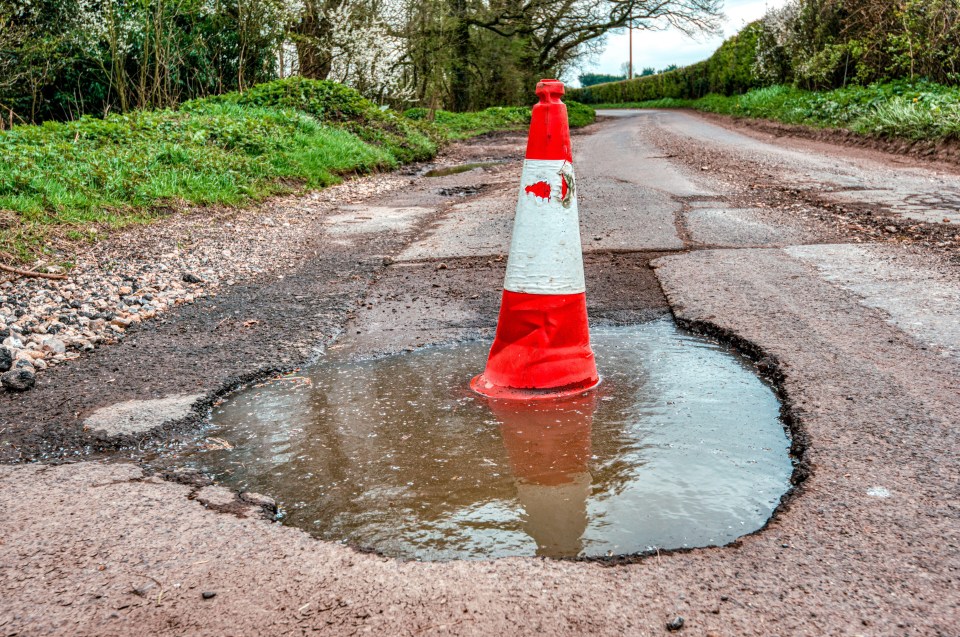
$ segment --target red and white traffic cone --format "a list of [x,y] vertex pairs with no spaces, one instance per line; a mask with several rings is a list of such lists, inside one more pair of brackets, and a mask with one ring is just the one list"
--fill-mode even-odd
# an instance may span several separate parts
[[472,380],[471,387],[478,393],[495,398],[526,400],[573,395],[594,387],[599,381],[593,353],[590,346],[576,191],[566,106],[561,102],[565,86],[559,81],[545,78],[535,88],[540,101],[533,109],[496,336],[484,372]]

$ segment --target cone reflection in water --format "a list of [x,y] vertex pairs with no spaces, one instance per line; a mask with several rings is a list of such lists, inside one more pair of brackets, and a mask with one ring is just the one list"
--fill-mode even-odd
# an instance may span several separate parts
[[514,476],[518,499],[525,510],[524,530],[537,543],[537,555],[551,557],[575,557],[583,550],[582,538],[587,526],[587,499],[590,493],[591,481],[588,465],[591,454],[591,432],[593,415],[596,405],[595,394],[587,394],[560,401],[523,403],[514,401],[489,400],[490,408],[501,424],[501,430]]
[[590,343],[576,185],[566,106],[560,101],[565,91],[561,81],[545,78],[537,84],[536,93],[540,101],[533,108],[496,333],[484,371],[470,382],[473,390],[488,397],[517,400],[549,399],[579,393],[598,385],[599,377]]

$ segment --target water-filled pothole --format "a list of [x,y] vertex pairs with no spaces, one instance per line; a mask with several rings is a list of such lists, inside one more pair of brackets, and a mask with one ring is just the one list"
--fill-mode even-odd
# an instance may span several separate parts
[[763,526],[789,486],[792,464],[777,397],[745,360],[714,342],[683,332],[667,318],[641,325],[594,330],[593,343],[604,383],[595,392],[563,402],[529,405],[489,402],[467,390],[467,381],[484,365],[489,343],[469,342],[358,362],[327,360],[305,373],[245,389],[214,409],[209,435],[225,442],[179,457],[230,486],[271,494],[287,512],[285,522],[321,538],[373,548],[387,555],[429,560],[515,556],[597,556],[684,547],[722,545]]

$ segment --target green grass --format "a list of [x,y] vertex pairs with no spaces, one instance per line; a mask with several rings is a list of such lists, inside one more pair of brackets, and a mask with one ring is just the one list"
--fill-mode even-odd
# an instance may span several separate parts
[[242,93],[235,92],[209,98],[188,102],[180,108],[185,111],[202,111],[212,105],[229,104],[240,106],[291,110],[306,114],[321,122],[350,132],[366,142],[384,148],[398,161],[402,163],[427,159],[435,155],[438,141],[443,135],[430,126],[410,120],[391,110],[382,110],[349,87],[330,81],[319,81],[295,77],[258,85]]
[[[433,123],[442,131],[448,140],[464,139],[496,131],[526,129],[530,122],[531,112],[530,107],[492,107],[479,112],[456,113],[440,110],[435,111]],[[595,121],[596,114],[594,108],[572,101],[566,101],[569,124],[573,128],[585,126]],[[417,121],[426,121],[430,115],[428,109],[416,108],[405,111],[404,115],[409,119]]]
[[935,140],[960,139],[960,87],[950,87],[923,81],[912,82],[898,81],[819,92],[812,92],[784,86],[776,86],[753,90],[743,95],[735,96],[709,95],[701,99],[691,100],[670,98],[632,103],[595,105],[596,109],[615,108],[691,108],[703,111],[825,128],[846,128],[864,135],[915,140]]
[[24,259],[43,250],[51,234],[74,238],[155,219],[166,209],[181,204],[239,204],[291,189],[292,184],[315,188],[335,183],[343,175],[393,167],[399,162],[389,150],[365,142],[352,133],[323,124],[304,113],[218,103],[193,112],[161,111],[139,112],[100,119],[87,118],[72,122],[17,127],[0,135],[0,212],[0,249]]
[[[409,117],[377,107],[353,90],[335,83],[294,78],[256,86],[248,91],[192,101],[175,110],[148,111],[33,126],[19,126],[0,133],[0,249],[22,261],[51,250],[54,236],[73,241],[91,241],[110,230],[152,221],[184,205],[239,205],[275,194],[305,188],[320,188],[339,181],[343,176],[393,168],[400,164],[432,158],[442,143],[494,131],[525,128],[530,119],[530,108],[496,108],[477,113],[452,114],[439,111],[433,123],[414,112]],[[571,123],[582,125],[594,120],[590,107],[570,105]]]

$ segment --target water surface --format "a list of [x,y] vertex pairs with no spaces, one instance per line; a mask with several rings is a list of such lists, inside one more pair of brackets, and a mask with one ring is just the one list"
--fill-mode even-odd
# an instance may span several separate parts
[[483,367],[490,343],[473,342],[358,362],[327,360],[306,372],[245,390],[215,408],[206,448],[177,459],[212,473],[226,485],[272,495],[286,511],[285,523],[305,529],[316,537],[373,548],[392,556],[429,560],[537,555],[558,557],[626,554],[653,549],[722,545],[763,526],[788,487],[792,467],[776,396],[746,361],[715,343],[678,330],[672,321],[664,319],[636,326],[594,330],[593,342],[603,382],[597,391],[567,401],[526,405],[489,401],[468,391],[467,382]]

